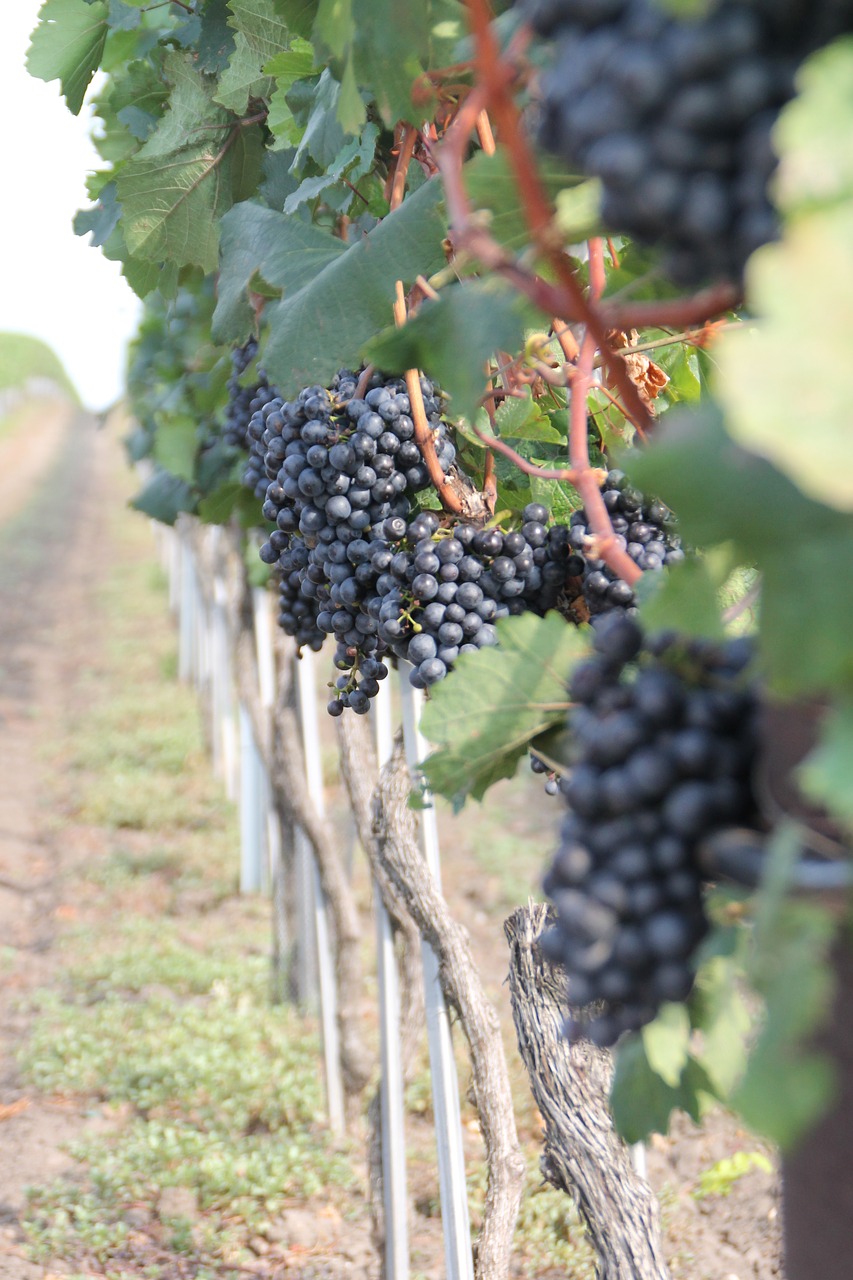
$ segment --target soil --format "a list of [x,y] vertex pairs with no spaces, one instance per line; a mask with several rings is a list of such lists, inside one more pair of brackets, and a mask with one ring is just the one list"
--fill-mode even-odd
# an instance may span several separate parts
[[[105,1123],[101,1114],[61,1100],[42,1098],[26,1089],[16,1067],[16,1052],[28,1035],[30,1015],[22,995],[59,982],[61,962],[55,946],[75,897],[75,873],[94,850],[85,832],[64,829],[54,803],[58,790],[46,773],[45,757],[55,726],[69,710],[77,673],[96,668],[103,637],[98,626],[96,594],[119,553],[105,535],[109,514],[124,500],[113,481],[118,463],[115,441],[90,418],[59,402],[45,402],[0,452],[0,975],[0,1280],[33,1280],[70,1273],[56,1262],[48,1270],[27,1260],[21,1221],[28,1185],[44,1183],[73,1165],[65,1144]],[[721,1110],[711,1115],[701,1129],[679,1116],[668,1136],[654,1139],[648,1150],[648,1177],[662,1198],[667,1254],[676,1280],[782,1280],[779,1177],[755,1170],[742,1178],[729,1195],[694,1196],[700,1174],[724,1156],[766,1148]],[[485,876],[468,847],[446,861],[445,888],[455,914],[469,926],[474,951],[512,1043],[508,998],[503,982],[507,961],[500,924],[504,905],[498,878]],[[366,1229],[352,1223],[343,1234],[330,1230],[326,1266],[309,1274],[360,1277],[377,1274]],[[443,1273],[429,1179],[413,1170],[412,1191],[426,1247],[423,1274],[438,1280]],[[325,1219],[314,1203],[291,1209],[287,1232],[315,1242]],[[520,832],[553,821],[550,802],[534,784]],[[429,1120],[413,1120],[413,1142],[425,1138]]]

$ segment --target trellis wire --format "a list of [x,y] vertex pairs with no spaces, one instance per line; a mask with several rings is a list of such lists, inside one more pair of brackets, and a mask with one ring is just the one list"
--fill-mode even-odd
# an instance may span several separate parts
[[[458,1081],[448,1014],[439,980],[437,959],[431,947],[422,943],[422,958],[426,1015],[435,1125],[447,1280],[473,1280],[473,1270]],[[413,779],[418,779],[419,766],[428,751],[419,728],[422,694],[411,686],[405,671],[400,672],[400,684],[404,741],[408,766]],[[435,809],[430,794],[423,788],[419,824],[419,835],[424,858],[440,889],[439,844]]]
[[[381,1091],[380,1097],[384,1212],[385,1222],[385,1275],[391,1280],[407,1280],[409,1273],[408,1217],[403,1070],[401,1052],[399,978],[391,919],[384,905],[378,885],[374,883],[373,890],[377,940],[377,961],[380,1016]],[[390,681],[381,685],[370,710],[379,770],[391,757],[393,741],[391,695]]]

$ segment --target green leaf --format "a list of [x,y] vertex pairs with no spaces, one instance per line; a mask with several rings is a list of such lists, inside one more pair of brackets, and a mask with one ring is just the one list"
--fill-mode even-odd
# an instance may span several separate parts
[[88,3],[84,0],[46,0],[39,13],[39,24],[33,33],[25,64],[31,75],[46,81],[58,79],[69,110],[76,115],[81,109],[87,88],[100,63],[109,27],[107,4],[99,0],[95,3]]
[[317,14],[318,0],[275,0],[276,9],[283,17],[289,31],[306,40],[310,38]]
[[615,1127],[627,1143],[643,1142],[652,1132],[666,1133],[672,1111],[681,1108],[697,1121],[715,1098],[713,1085],[700,1063],[689,1055],[684,1070],[675,1086],[669,1085],[650,1065],[643,1035],[632,1035],[625,1038],[618,1046],[610,1095],[610,1103]]
[[760,1045],[751,1056],[744,1081],[734,1095],[733,1104],[746,1123],[754,1130],[765,1135],[783,1149],[789,1148],[810,1129],[826,1110],[836,1095],[836,1074],[829,1060],[810,1054],[802,1054],[794,1059],[780,1055],[777,1048]]
[[164,471],[159,471],[153,476],[131,502],[133,508],[162,523],[173,525],[180,513],[194,510],[195,502],[191,488],[187,482]]
[[309,155],[322,170],[331,164],[343,147],[345,136],[337,118],[337,104],[340,87],[327,68],[322,74],[313,91],[311,111],[294,161],[294,169],[299,170]]
[[421,54],[427,44],[431,6],[428,0],[415,4],[400,5],[393,0],[351,0],[354,29],[354,71],[357,81],[371,90],[385,123],[392,127],[399,119],[416,123],[411,97],[411,86],[424,69]]
[[754,254],[748,266],[748,297],[759,322],[725,334],[715,353],[720,369],[715,385],[733,436],[780,467],[806,494],[845,511],[853,511],[853,442],[849,428],[848,334],[853,323],[853,299],[848,284],[853,271],[853,158],[849,141],[853,133],[853,44],[848,41],[831,46],[809,60],[801,72],[799,97],[783,112],[774,140],[782,149],[778,186],[790,215],[783,240]]
[[341,58],[354,34],[352,11],[352,0],[318,0],[313,31],[315,38],[336,58]]
[[273,89],[272,80],[264,65],[289,47],[290,35],[284,19],[273,0],[228,0],[231,17],[228,24],[236,31],[234,50],[227,67],[221,74],[215,100],[240,115],[246,112],[250,98],[267,98]]
[[198,423],[194,418],[180,415],[158,415],[153,454],[154,459],[162,469],[189,483],[193,482],[198,444]]
[[202,70],[212,73],[219,73],[226,67],[235,47],[235,34],[228,23],[229,13],[226,0],[206,0],[203,9],[199,16],[200,28],[196,43],[198,64]]
[[[780,244],[766,246],[749,260],[748,285],[751,304],[761,318],[758,324],[727,332],[714,352],[720,368],[714,383],[733,436],[746,446],[774,461],[806,494],[846,511],[853,511],[853,438],[849,429],[848,334],[853,326],[853,294],[847,284],[853,276],[853,207],[849,204],[796,220]],[[853,114],[848,129],[853,136]]]
[[[507,249],[519,249],[530,243],[530,231],[514,174],[505,148],[499,147],[491,157],[481,150],[464,167],[465,186],[472,203],[477,209],[489,211],[489,230],[494,239]],[[571,222],[572,239],[586,239],[599,229],[600,188],[598,183],[567,172],[560,160],[551,156],[538,156],[538,171],[548,197],[557,202],[559,226],[565,220],[567,233]]]
[[433,688],[423,714],[422,727],[425,736],[438,747],[423,766],[431,788],[461,806],[468,795],[480,800],[490,785],[501,778],[512,776],[532,737],[565,720],[567,705],[566,683],[571,668],[586,649],[586,639],[557,613],[549,613],[544,619],[528,614],[501,620],[497,625],[499,648],[461,656],[452,675]]
[[735,962],[731,956],[714,955],[699,967],[691,1003],[692,1026],[701,1030],[701,1048],[697,1056],[720,1096],[726,1098],[743,1074],[747,1058],[747,1038],[753,1023],[740,990],[739,976],[742,968],[740,958]]
[[[241,498],[247,491],[240,481],[228,481],[198,502],[198,515],[203,522],[213,524],[226,524],[233,513],[239,506]],[[253,499],[253,509],[256,523],[258,519],[258,505],[257,500]]]
[[804,792],[817,804],[822,805],[848,827],[853,826],[853,702],[844,699],[830,709],[821,726],[819,742],[798,770],[798,783]]
[[180,266],[195,264],[210,273],[218,264],[218,221],[232,204],[235,174],[240,172],[239,128],[229,113],[211,103],[211,87],[184,55],[174,53],[166,59],[166,72],[173,84],[168,113],[140,151],[123,166],[117,177],[118,198],[123,207],[122,231],[130,254],[149,262],[171,261]]
[[89,243],[93,246],[103,246],[112,234],[120,218],[121,209],[116,199],[115,182],[109,182],[102,188],[97,205],[93,209],[77,211],[73,223],[75,234],[84,235],[90,233],[92,237]]
[[274,79],[276,87],[269,100],[269,111],[266,124],[273,136],[273,148],[278,149],[292,145],[293,118],[291,109],[286,100],[286,96],[296,82],[312,74],[314,67],[314,52],[310,43],[295,37],[290,49],[280,53],[265,65],[264,71]]
[[533,398],[530,388],[526,388],[523,397],[511,397],[504,401],[496,410],[495,417],[498,433],[502,439],[537,441],[562,445],[566,444],[566,431],[561,432],[553,426],[551,419],[542,406],[541,402]]
[[651,631],[674,628],[686,635],[707,638],[722,637],[724,633],[718,599],[718,586],[714,581],[705,562],[695,558],[689,558],[661,573],[646,573],[636,587],[644,624]]
[[776,182],[776,200],[787,213],[796,215],[853,197],[853,150],[849,145],[853,120],[853,43],[848,39],[830,45],[809,57],[798,71],[798,95],[782,112],[774,130],[774,145],[782,156]]
[[277,292],[296,293],[315,278],[330,263],[345,253],[345,245],[319,228],[251,202],[244,202],[234,207],[222,220],[222,259],[217,303],[212,326],[214,340],[222,342],[243,340],[254,327],[255,317],[249,298],[249,292],[254,278],[259,274]]
[[763,880],[757,897],[753,945],[747,964],[747,977],[764,1001],[764,1018],[760,1035],[732,1101],[747,1123],[783,1146],[789,1146],[805,1131],[832,1100],[832,1066],[802,1046],[830,1012],[833,977],[827,959],[836,924],[827,908],[787,897],[791,871],[800,847],[795,829],[782,828],[769,846]]
[[419,273],[429,275],[444,262],[442,243],[446,227],[439,213],[440,185],[433,180],[427,183],[367,235],[359,238],[301,288],[266,309],[271,333],[262,357],[269,374],[286,388],[325,382],[341,365],[358,362],[364,344],[386,325],[392,307],[397,279],[409,285]]
[[[676,408],[663,419],[654,444],[629,462],[632,477],[643,491],[657,494],[677,513],[686,542],[708,548],[729,542],[741,563],[754,566],[762,573],[760,646],[763,663],[775,691],[784,696],[853,684],[853,592],[838,590],[838,566],[853,558],[853,519],[807,498],[789,479],[768,462],[739,448],[724,432],[718,415],[709,409],[698,413]],[[803,618],[820,618],[820,625],[803,627]]]
[[522,344],[525,307],[518,294],[502,282],[495,280],[475,280],[449,287],[437,301],[424,303],[413,318],[399,329],[388,329],[368,345],[366,357],[391,373],[411,368],[427,368],[451,397],[453,414],[472,420],[485,390],[484,362],[496,349],[515,350]]
[[663,1005],[654,1021],[645,1026],[641,1032],[647,1060],[651,1069],[670,1087],[676,1087],[679,1083],[688,1060],[691,1029],[688,1012],[684,1004],[668,1003]]
[[[374,161],[379,126],[369,122],[360,137],[352,138],[321,175],[304,179],[297,189],[286,198],[284,205],[285,214],[293,213],[304,203],[311,201],[336,187],[345,176],[353,183],[368,172]],[[352,193],[346,190],[348,203],[354,198]]]

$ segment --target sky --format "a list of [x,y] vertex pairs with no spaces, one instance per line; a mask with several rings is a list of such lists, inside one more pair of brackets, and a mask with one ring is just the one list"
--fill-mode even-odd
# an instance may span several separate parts
[[90,123],[85,106],[79,117],[72,116],[60,95],[58,82],[45,83],[30,76],[25,69],[25,56],[42,0],[14,0],[3,7],[3,39],[0,43],[0,117],[3,121],[0,149],[4,194],[0,207],[0,330],[29,333],[47,342],[59,356],[87,407],[99,411],[115,401],[122,392],[126,346],[135,329],[140,304],[120,274],[120,264],[106,260],[100,250],[89,246],[88,236],[76,237],[71,224],[76,210],[90,204],[85,189],[85,177],[101,163],[88,137]]

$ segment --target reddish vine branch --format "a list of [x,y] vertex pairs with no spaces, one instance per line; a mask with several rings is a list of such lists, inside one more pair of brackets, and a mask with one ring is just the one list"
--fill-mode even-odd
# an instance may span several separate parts
[[[404,374],[410,402],[410,408],[414,431],[414,438],[428,471],[431,483],[435,489],[445,510],[454,514],[462,514],[464,504],[451,485],[450,478],[442,469],[436,453],[432,430],[426,415],[418,369],[409,369]],[[402,281],[396,281],[396,296],[393,310],[395,322],[399,328],[406,322],[406,307]]]
[[[574,483],[582,500],[596,543],[597,554],[617,574],[630,585],[638,580],[643,573],[616,540],[611,521],[601,493],[598,475],[590,466],[588,440],[588,395],[592,385],[597,341],[592,329],[587,329],[581,345],[581,351],[571,384],[569,415],[569,458],[576,475]],[[599,297],[605,283],[602,242],[599,238],[589,241],[590,284],[593,302]],[[562,331],[557,338],[565,352],[566,336]]]

